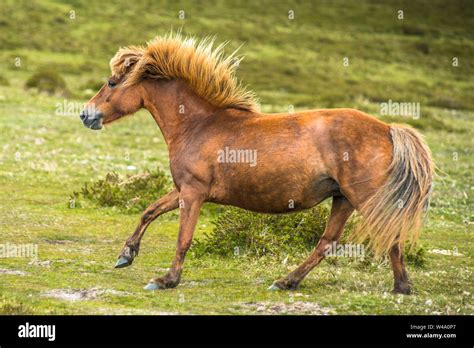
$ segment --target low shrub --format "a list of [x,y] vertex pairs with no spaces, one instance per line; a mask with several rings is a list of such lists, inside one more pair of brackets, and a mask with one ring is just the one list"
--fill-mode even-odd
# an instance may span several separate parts
[[162,170],[158,168],[154,171],[148,171],[139,174],[122,177],[114,172],[106,174],[105,178],[98,180],[91,184],[85,183],[81,190],[73,193],[70,197],[70,202],[74,202],[73,207],[82,206],[84,201],[88,201],[103,207],[116,207],[122,211],[131,212],[142,212],[146,207],[171,190],[170,180]]
[[28,88],[35,88],[39,91],[52,95],[54,94],[69,95],[69,92],[66,86],[66,82],[61,75],[51,68],[39,68],[26,82],[25,87]]
[[465,109],[465,106],[462,101],[456,99],[452,97],[446,96],[440,96],[430,100],[429,105],[437,107],[445,108],[450,109]]
[[[256,257],[268,256],[282,259],[288,256],[302,256],[312,251],[323,233],[329,216],[329,209],[323,204],[308,210],[291,214],[276,215],[252,213],[241,209],[230,207],[226,207],[212,220],[213,230],[200,238],[196,238],[192,246],[191,250],[196,257],[203,257],[210,255],[225,257],[241,256]],[[408,245],[405,249],[405,259],[408,264],[421,268],[425,262],[425,253],[423,248],[419,246],[412,248]],[[360,265],[370,266],[374,262],[378,264],[387,260],[388,254],[386,259],[375,260],[372,252],[365,246],[364,259],[355,258]],[[341,243],[346,243],[348,235],[357,222],[357,219],[350,219],[346,225],[344,234]],[[335,261],[332,257],[329,262]]]
[[195,255],[199,257],[209,254],[224,256],[241,255],[260,257],[265,255],[280,256],[292,253],[302,253],[312,250],[324,231],[328,215],[328,209],[323,206],[318,206],[310,210],[289,214],[275,215],[254,213],[231,207],[226,207],[212,222],[214,226],[213,231],[194,241],[192,249]]
[[402,33],[405,35],[412,36],[424,36],[427,34],[426,30],[420,27],[405,25],[402,28]]
[[410,245],[406,245],[404,253],[404,256],[406,263],[412,265],[416,267],[424,267],[426,262],[426,253],[424,248],[420,245],[414,246],[416,247],[411,248]]
[[9,86],[10,84],[8,80],[5,76],[0,75],[0,86]]
[[416,43],[415,44],[415,49],[422,53],[422,54],[427,55],[431,52],[429,45],[425,42],[418,42]]
[[33,310],[28,306],[14,298],[7,298],[2,295],[0,298],[0,314],[3,315],[29,315],[33,313]]

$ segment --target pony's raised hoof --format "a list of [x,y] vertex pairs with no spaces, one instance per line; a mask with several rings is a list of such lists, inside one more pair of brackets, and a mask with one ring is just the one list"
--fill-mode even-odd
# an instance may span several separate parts
[[123,268],[131,265],[133,261],[132,259],[129,259],[123,256],[121,256],[117,261],[114,268]]
[[115,268],[121,268],[129,266],[133,263],[134,258],[138,255],[139,247],[139,245],[125,245],[121,252],[117,261],[115,265]]

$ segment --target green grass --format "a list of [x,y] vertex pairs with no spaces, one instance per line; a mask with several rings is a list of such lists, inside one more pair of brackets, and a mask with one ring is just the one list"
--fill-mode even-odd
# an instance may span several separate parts
[[[0,19],[0,184],[0,243],[37,244],[39,253],[37,262],[24,258],[0,258],[0,313],[11,314],[140,314],[178,313],[183,314],[233,314],[264,313],[251,305],[284,304],[282,312],[291,311],[298,302],[315,303],[338,314],[474,314],[472,275],[473,266],[472,219],[474,103],[472,98],[474,63],[473,6],[466,2],[376,2],[271,2],[231,6],[220,0],[212,6],[182,1],[173,4],[139,1],[117,1],[110,7],[84,1],[50,1],[6,1]],[[173,257],[178,225],[176,214],[159,218],[147,231],[138,257],[130,268],[116,270],[112,268],[125,240],[135,228],[139,215],[126,214],[117,209],[88,206],[71,209],[68,200],[71,193],[113,171],[122,175],[137,173],[158,166],[169,172],[166,146],[151,116],[142,111],[99,132],[92,132],[83,127],[77,115],[61,116],[54,112],[65,99],[24,89],[25,83],[41,66],[52,66],[64,78],[77,103],[85,102],[108,73],[108,61],[120,45],[142,43],[156,35],[182,26],[185,32],[197,35],[217,35],[217,41],[230,40],[229,50],[245,42],[242,52],[246,57],[238,73],[260,97],[263,111],[286,111],[291,104],[297,109],[328,107],[355,107],[378,116],[381,102],[389,100],[421,102],[420,120],[396,117],[382,117],[389,122],[409,122],[425,134],[439,170],[430,215],[419,242],[427,252],[424,268],[408,267],[414,286],[414,294],[409,296],[390,295],[393,279],[388,262],[365,265],[346,259],[324,262],[315,269],[295,292],[269,292],[265,289],[276,279],[285,275],[303,260],[290,254],[286,264],[275,258],[197,256],[192,253],[187,257],[182,282],[177,288],[153,293],[141,290],[149,279],[164,274]],[[57,289],[81,290],[104,289],[96,296],[73,302],[44,296]],[[212,213],[201,215],[196,234],[198,239],[211,230]],[[433,249],[458,250],[459,256],[431,253]],[[405,21],[396,20],[397,9],[404,9]],[[453,56],[460,57],[460,66],[456,68],[450,64]],[[342,57],[350,57],[350,67],[342,67]],[[288,21],[288,9],[295,10],[295,20]],[[184,22],[177,17],[180,9],[187,13]],[[76,10],[76,20],[68,19],[70,9]],[[15,57],[21,57],[21,67],[15,67]]]

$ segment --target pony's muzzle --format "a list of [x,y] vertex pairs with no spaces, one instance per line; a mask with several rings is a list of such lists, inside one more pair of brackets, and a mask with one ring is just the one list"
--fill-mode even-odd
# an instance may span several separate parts
[[100,112],[90,112],[89,113],[87,109],[85,109],[80,112],[80,118],[83,123],[86,127],[94,130],[98,130],[102,128],[102,113]]

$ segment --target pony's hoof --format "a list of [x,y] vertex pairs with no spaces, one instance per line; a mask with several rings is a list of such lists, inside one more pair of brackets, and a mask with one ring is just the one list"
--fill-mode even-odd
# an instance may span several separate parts
[[129,266],[132,264],[132,260],[129,259],[123,256],[121,256],[117,261],[115,265],[115,268],[121,268]]
[[411,289],[411,283],[408,281],[404,281],[406,282],[399,281],[401,282],[395,282],[394,284],[394,288],[392,291],[393,294],[397,294],[410,295],[412,290]]
[[271,291],[284,290],[294,290],[298,288],[299,282],[300,281],[290,280],[288,278],[284,278],[273,282],[274,283],[267,289]]
[[271,286],[267,288],[267,290],[272,291],[278,291],[283,290],[277,286],[278,285],[272,284]]
[[392,290],[392,293],[395,294],[410,295],[412,291],[411,292],[411,287],[407,286],[408,287],[397,287]]
[[156,283],[152,282],[148,283],[144,288],[146,290],[150,290],[150,291],[163,289],[165,288],[161,286]]

